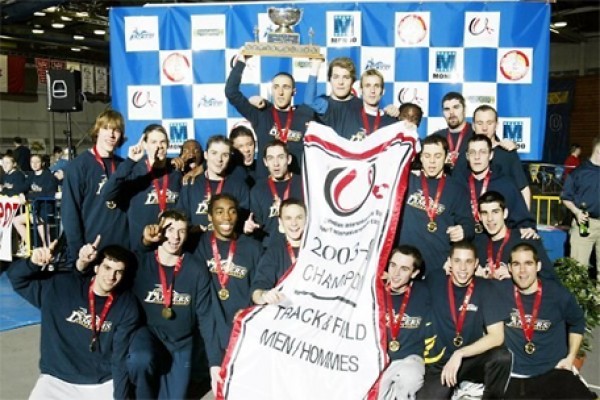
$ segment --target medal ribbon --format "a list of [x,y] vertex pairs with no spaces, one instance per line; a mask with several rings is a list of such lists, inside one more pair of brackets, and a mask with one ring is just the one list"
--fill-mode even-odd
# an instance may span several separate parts
[[447,138],[451,159],[452,164],[455,164],[458,157],[458,152],[465,136],[467,132],[468,126],[467,122],[458,135],[458,139],[455,147],[454,140],[451,133],[449,129],[447,131]]
[[279,138],[282,142],[287,143],[288,136],[294,114],[294,110],[291,106],[287,116],[285,128],[283,130],[281,127],[281,123],[278,111],[273,106],[271,111]]
[[452,279],[450,276],[448,279],[448,296],[451,314],[455,325],[456,335],[458,336],[461,334],[465,319],[468,305],[474,289],[475,279],[471,280],[464,297],[462,304],[462,308],[459,315],[457,320],[457,314]]
[[[106,165],[105,165],[103,160],[98,151],[96,146],[95,145],[92,149],[95,158],[98,163],[99,163],[107,178],[109,177],[108,171]],[[111,156],[110,161],[111,159],[111,163],[110,174],[114,173],[116,166],[114,159]]]
[[476,223],[479,223],[481,220],[478,209],[478,203],[477,201],[478,197],[487,192],[487,188],[491,177],[491,170],[489,170],[484,178],[481,190],[479,194],[476,193],[475,180],[473,174],[469,175],[469,187],[470,191],[471,203],[472,214]]
[[[212,196],[212,192],[208,175],[206,172],[205,177],[205,194],[207,199],[210,199]],[[215,191],[217,195],[220,194],[223,188],[225,180],[225,178],[221,179],[223,180],[220,180]]]
[[495,271],[499,268],[502,257],[503,251],[511,236],[511,232],[508,228],[503,239],[494,261],[493,254],[493,241],[490,239],[488,239],[487,254],[487,261],[490,266],[491,276],[493,278],[495,274]]
[[167,193],[169,182],[168,171],[166,171],[162,178],[162,188],[159,184],[158,179],[155,175],[151,166],[148,160],[146,159],[147,170],[150,174],[152,178],[152,182],[155,190],[157,194],[159,208],[160,212],[166,211],[167,197]]
[[163,301],[164,308],[170,308],[172,304],[172,296],[174,281],[176,277],[180,271],[182,266],[183,256],[179,257],[174,267],[173,276],[171,283],[167,285],[166,273],[163,266],[160,262],[158,254],[158,249],[155,252],[155,259],[157,263],[160,282],[162,287]]
[[380,113],[378,108],[376,114],[374,123],[372,131],[370,128],[368,118],[366,111],[364,107],[362,107],[361,112],[362,120],[364,129],[367,136],[371,134],[372,132],[377,130],[379,126],[381,117]]
[[293,250],[292,246],[289,241],[286,240],[286,245],[288,254],[291,260],[291,265],[295,264],[296,260],[296,257]]
[[425,198],[425,204],[426,212],[429,218],[430,222],[433,222],[436,216],[436,209],[438,205],[440,199],[445,185],[446,178],[443,174],[439,181],[433,205],[430,202],[429,190],[427,180],[424,173],[421,173],[421,182],[422,186],[423,194]]
[[390,323],[390,329],[391,335],[394,340],[398,340],[398,337],[400,332],[402,320],[406,310],[411,293],[412,287],[412,282],[407,288],[404,294],[404,298],[402,300],[400,308],[399,307],[398,322],[395,317],[391,292],[391,289],[388,284],[386,288],[388,307],[388,312]]
[[108,313],[113,303],[114,297],[113,293],[109,294],[100,315],[100,320],[98,321],[98,325],[96,325],[95,293],[93,291],[93,285],[95,280],[95,276],[91,281],[88,291],[88,300],[91,317],[92,342],[92,346],[94,345],[105,321]]
[[[272,196],[276,201],[279,197],[273,178],[270,175],[267,180]],[[288,172],[287,183],[286,188],[285,188],[282,200],[285,200],[289,198],[289,196],[291,185],[292,179],[292,174]]]
[[526,320],[525,313],[521,298],[521,295],[516,286],[514,288],[514,295],[516,304],[518,309],[524,335],[525,339],[529,342],[531,342],[533,337],[535,324],[536,324],[540,306],[541,302],[542,292],[542,282],[538,278],[538,288],[535,295],[534,303],[530,321],[528,323]]
[[[217,244],[217,240],[214,234],[211,237],[211,243],[213,254],[215,261],[216,270],[219,283],[222,289],[226,288],[230,277],[229,275],[223,271],[220,254],[219,253]],[[228,265],[231,265],[232,261],[237,245],[236,240],[231,240],[229,247],[227,261]]]

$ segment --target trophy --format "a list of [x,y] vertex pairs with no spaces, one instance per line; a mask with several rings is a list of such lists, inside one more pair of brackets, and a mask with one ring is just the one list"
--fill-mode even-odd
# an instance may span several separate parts
[[258,41],[259,32],[256,26],[254,30],[255,41],[246,43],[242,51],[243,55],[254,55],[280,57],[303,58],[312,58],[325,59],[320,53],[319,46],[313,45],[312,40],[314,33],[312,29],[309,29],[310,43],[307,45],[300,45],[300,35],[294,32],[293,28],[299,21],[302,15],[302,10],[297,8],[279,8],[271,7],[267,10],[270,20],[279,27],[273,32],[267,33],[267,43]]

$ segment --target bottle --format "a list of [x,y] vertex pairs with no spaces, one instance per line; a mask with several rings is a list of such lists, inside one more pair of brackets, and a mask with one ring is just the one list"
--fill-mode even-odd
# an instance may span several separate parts
[[[589,219],[585,221],[580,223],[579,226],[579,235],[582,237],[588,237],[589,235]],[[587,215],[587,207],[586,203],[582,203],[580,208],[582,212],[583,213]]]

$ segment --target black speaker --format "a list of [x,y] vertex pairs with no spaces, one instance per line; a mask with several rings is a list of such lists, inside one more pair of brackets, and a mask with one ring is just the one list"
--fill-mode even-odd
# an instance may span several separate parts
[[48,110],[54,112],[73,112],[82,111],[83,107],[83,96],[81,90],[81,74],[79,71],[55,70],[48,70],[47,73]]

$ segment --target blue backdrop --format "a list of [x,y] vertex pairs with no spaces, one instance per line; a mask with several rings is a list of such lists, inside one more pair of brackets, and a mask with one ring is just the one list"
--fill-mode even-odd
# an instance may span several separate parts
[[[338,56],[349,56],[355,60],[359,74],[369,68],[377,68],[386,77],[383,104],[418,103],[424,111],[424,118],[418,132],[422,137],[445,125],[441,109],[441,97],[449,91],[461,91],[467,100],[467,117],[480,104],[489,104],[497,108],[500,117],[499,136],[517,141],[522,160],[538,160],[542,158],[545,131],[549,41],[550,5],[545,3],[497,2],[338,2],[254,3],[179,5],[111,9],[110,17],[112,93],[113,107],[127,116],[126,135],[133,144],[149,123],[162,123],[170,133],[172,145],[170,151],[175,153],[185,138],[197,138],[203,145],[212,134],[226,134],[233,125],[241,121],[240,115],[228,104],[224,94],[224,83],[231,67],[231,59],[246,42],[266,39],[267,32],[276,28],[266,15],[269,7],[294,6],[303,9],[303,16],[295,28],[304,44],[311,41],[319,46],[328,61]],[[248,96],[258,94],[269,98],[269,79],[279,71],[290,71],[298,81],[297,102],[301,102],[309,70],[309,60],[299,59],[252,57],[244,74],[241,90]],[[319,78],[319,92],[328,91],[324,70]]]

